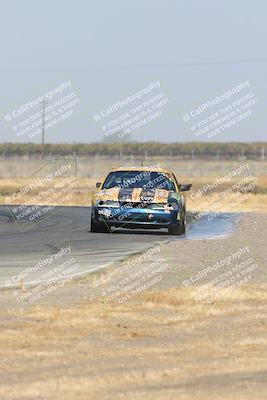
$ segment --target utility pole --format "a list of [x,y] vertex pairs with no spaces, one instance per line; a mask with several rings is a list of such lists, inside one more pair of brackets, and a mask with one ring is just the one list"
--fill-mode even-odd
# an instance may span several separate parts
[[144,141],[143,126],[141,128],[141,141],[142,145],[141,150],[142,148],[141,153],[142,154],[141,157],[142,157],[141,160],[141,166],[144,166],[144,161],[146,158],[146,150],[144,155]]
[[264,161],[265,159],[265,154],[264,147],[262,147],[261,150],[261,160]]
[[42,151],[41,149],[42,159],[44,156],[44,152],[45,136],[45,128],[46,126],[45,127],[46,120],[45,122],[46,107],[45,109],[46,103],[45,98],[43,98],[42,101]]
[[79,176],[78,175],[78,156],[76,152],[74,152],[74,156],[75,168],[75,177]]

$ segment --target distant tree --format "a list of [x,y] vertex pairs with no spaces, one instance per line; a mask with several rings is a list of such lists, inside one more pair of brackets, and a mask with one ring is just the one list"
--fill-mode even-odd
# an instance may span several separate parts
[[118,132],[111,135],[104,135],[103,139],[101,140],[105,143],[111,144],[116,143],[128,143],[132,142],[132,135],[129,133],[125,134],[125,132],[121,131]]
[[[170,153],[174,157],[180,157],[191,158],[193,152],[195,158],[216,158],[219,151],[220,159],[239,159],[243,153],[246,158],[255,159],[261,159],[262,149],[266,149],[266,143],[262,142],[254,143],[205,143],[201,142],[181,143],[169,143],[147,142],[143,143],[132,141],[130,137],[125,137],[120,140],[115,136],[109,136],[110,140],[104,140],[98,143],[83,144],[79,143],[73,144],[45,144],[43,150],[45,155],[53,155],[66,156],[76,154],[82,156],[92,156],[96,154],[107,156],[112,156],[117,155],[122,151],[124,155],[129,155],[141,156],[146,152],[151,156],[165,156],[169,157]],[[23,144],[13,143],[4,143],[0,145],[0,155],[3,154],[7,157],[16,155],[21,156],[26,154],[39,156],[42,152],[42,145],[30,143]]]

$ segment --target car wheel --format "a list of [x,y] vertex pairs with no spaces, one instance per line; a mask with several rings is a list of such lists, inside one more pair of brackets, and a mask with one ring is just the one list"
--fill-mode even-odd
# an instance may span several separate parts
[[181,222],[177,222],[174,226],[169,228],[168,230],[169,234],[174,235],[180,235],[185,234],[186,228],[186,218],[185,209],[183,213],[183,218]]
[[169,228],[168,229],[168,233],[172,235],[182,235],[184,233],[183,229],[183,225],[180,225],[179,221],[178,223],[177,223],[173,226]]
[[103,223],[95,223],[92,217],[91,219],[91,232],[102,233],[109,233],[110,231],[107,225]]
[[186,230],[186,216],[185,214],[182,222],[182,234],[185,234]]

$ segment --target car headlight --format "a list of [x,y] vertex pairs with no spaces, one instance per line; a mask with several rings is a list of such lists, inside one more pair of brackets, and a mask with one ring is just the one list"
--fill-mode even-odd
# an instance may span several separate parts
[[175,201],[171,201],[167,203],[151,203],[149,207],[150,208],[156,210],[165,210],[169,211],[180,210],[181,206],[180,202]]
[[165,205],[165,207],[166,209],[172,211],[180,211],[182,206],[180,202],[176,201],[171,201],[169,202]]
[[119,203],[117,201],[107,200],[96,200],[95,205],[95,206],[100,207],[119,207]]

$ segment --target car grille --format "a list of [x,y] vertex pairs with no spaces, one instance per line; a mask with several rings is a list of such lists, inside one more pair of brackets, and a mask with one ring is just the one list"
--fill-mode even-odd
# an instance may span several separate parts
[[127,208],[132,208],[141,209],[145,208],[150,209],[155,209],[155,207],[157,204],[159,209],[164,209],[164,205],[163,204],[159,204],[148,202],[120,202],[120,207]]

